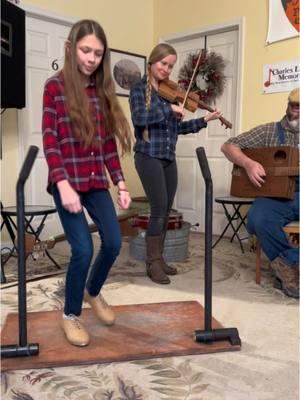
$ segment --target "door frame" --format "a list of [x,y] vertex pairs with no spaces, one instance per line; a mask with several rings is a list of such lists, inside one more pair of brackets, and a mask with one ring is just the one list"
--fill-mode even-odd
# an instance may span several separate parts
[[[239,134],[241,130],[242,116],[242,101],[244,58],[244,44],[245,22],[245,18],[241,16],[241,18],[216,25],[212,25],[199,28],[189,31],[167,35],[160,38],[160,42],[167,42],[168,44],[176,46],[178,44],[204,37],[205,36],[209,37],[210,36],[235,31],[237,36],[236,51],[237,51],[236,80],[236,96],[235,115],[233,115],[234,132],[229,134],[235,136]],[[213,229],[215,235],[220,228],[218,224],[222,223],[221,220],[225,217],[223,212],[214,206],[213,209],[215,223]],[[200,227],[196,228],[197,232],[202,232],[201,224],[199,220]],[[228,162],[228,173],[231,168],[232,170],[232,165]],[[222,160],[226,160],[226,157],[220,152]],[[229,186],[223,188],[227,191],[229,191]],[[196,154],[192,157],[196,160]]]
[[208,35],[217,34],[228,31],[237,30],[238,32],[238,49],[237,72],[237,106],[235,119],[234,123],[236,127],[235,133],[241,132],[242,116],[242,111],[243,88],[242,81],[243,83],[244,60],[244,53],[245,31],[245,18],[243,17],[238,18],[238,19],[226,22],[220,24],[207,26],[202,28],[197,28],[193,30],[163,36],[159,39],[159,43],[166,42],[170,44],[188,40],[194,39]]
[[[62,15],[48,10],[30,6],[26,5],[22,5],[22,9],[26,12],[26,17],[35,18],[39,20],[67,26],[71,28],[71,26],[79,19],[71,16]],[[22,110],[17,110],[17,124],[18,146],[18,154],[19,168],[20,168],[25,158],[26,149],[24,147],[23,136],[24,138],[23,125],[24,127],[23,120],[23,115]],[[25,36],[27,31],[27,27],[25,23]],[[27,68],[26,63],[24,68]]]

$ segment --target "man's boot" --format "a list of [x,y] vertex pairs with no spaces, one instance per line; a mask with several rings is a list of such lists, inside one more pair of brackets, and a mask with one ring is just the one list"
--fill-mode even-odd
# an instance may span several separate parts
[[145,236],[146,248],[146,264],[147,274],[151,280],[157,283],[162,284],[169,284],[170,280],[164,271],[162,266],[161,259],[160,247],[161,237],[159,236]]
[[167,275],[175,275],[177,274],[177,270],[176,268],[171,266],[166,263],[163,257],[164,245],[166,234],[166,230],[164,230],[160,236],[161,240],[160,241],[160,245],[161,263],[162,267],[164,271]]
[[288,266],[281,257],[277,257],[276,259],[271,262],[271,269],[274,274],[281,282],[282,287],[281,290],[287,295],[291,297],[299,298],[299,265],[293,266]]

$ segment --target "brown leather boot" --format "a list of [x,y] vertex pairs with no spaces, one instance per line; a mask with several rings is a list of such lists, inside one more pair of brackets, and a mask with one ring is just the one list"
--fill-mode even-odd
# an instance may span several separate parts
[[147,274],[150,279],[156,283],[163,284],[169,284],[170,280],[164,271],[162,266],[160,248],[161,236],[146,236],[145,240],[146,242],[146,264]]
[[160,244],[161,264],[164,271],[167,275],[175,275],[178,273],[176,268],[171,266],[166,263],[163,257],[164,245],[166,235],[166,231],[163,231],[161,235],[160,234],[161,239]]
[[281,288],[284,293],[290,297],[299,298],[299,265],[291,266],[287,265],[281,257],[277,257],[276,259],[271,262],[271,269],[275,275],[281,282],[282,288]]

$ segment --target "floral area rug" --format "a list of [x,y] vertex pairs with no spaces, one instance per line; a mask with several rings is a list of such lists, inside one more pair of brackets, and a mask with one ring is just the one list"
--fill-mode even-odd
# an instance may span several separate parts
[[[255,254],[247,250],[242,254],[238,244],[223,239],[213,251],[213,315],[226,327],[237,327],[242,341],[242,351],[236,352],[166,358],[138,361],[33,370],[6,371],[2,375],[2,399],[25,400],[63,400],[67,399],[82,400],[274,400],[280,399],[295,400],[299,398],[298,330],[299,316],[298,301],[285,296],[281,291],[273,287],[273,282],[266,259],[262,264],[262,285],[255,285]],[[178,268],[178,275],[171,277],[171,285],[158,285],[149,280],[145,273],[144,263],[131,258],[128,249],[128,243],[124,242],[122,251],[111,271],[102,293],[110,304],[135,304],[157,302],[195,300],[204,305],[204,236],[199,234],[191,234],[188,261],[181,263],[171,263]],[[62,310],[64,302],[64,274],[27,283],[27,304],[28,312],[47,310]],[[2,325],[8,312],[17,312],[17,287],[8,287],[1,290]],[[51,253],[56,260],[66,264],[69,252],[66,243],[59,243]],[[95,238],[95,249],[100,245]]]
[[[68,262],[68,255],[63,255],[60,250],[50,250],[49,253],[53,259],[57,262],[60,268],[59,268],[49,259],[45,253],[41,252],[33,254],[35,256],[29,255],[26,260],[26,280],[29,281],[42,279],[51,276],[56,275],[65,274],[67,268]],[[18,271],[17,258],[16,254],[13,254],[6,263],[7,253],[4,253],[1,258],[2,265],[4,264],[3,268],[6,280],[6,282],[1,284],[1,288],[10,287],[17,283],[18,279]],[[62,246],[66,248],[66,245]]]

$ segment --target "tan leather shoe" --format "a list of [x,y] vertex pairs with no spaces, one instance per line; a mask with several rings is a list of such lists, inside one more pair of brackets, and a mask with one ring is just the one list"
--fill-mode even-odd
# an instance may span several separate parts
[[88,345],[90,340],[88,332],[87,332],[79,318],[72,314],[71,314],[66,317],[67,318],[63,317],[62,324],[63,329],[67,339],[72,345],[79,346],[86,346]]
[[111,325],[115,322],[116,316],[113,310],[112,309],[106,302],[102,295],[100,293],[99,295],[94,297],[89,295],[89,293],[85,289],[84,296],[84,301],[90,304],[90,305],[94,311],[99,320],[105,324],[106,325]]

